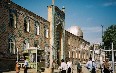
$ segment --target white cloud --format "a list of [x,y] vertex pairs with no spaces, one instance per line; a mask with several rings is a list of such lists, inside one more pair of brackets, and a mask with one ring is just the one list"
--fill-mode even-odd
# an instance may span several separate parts
[[100,27],[82,27],[83,32],[87,32],[91,33],[92,32],[101,32],[102,30],[102,28]]
[[85,39],[89,40],[91,44],[97,43],[101,43],[102,41],[101,40],[103,39],[99,38],[89,39],[90,38],[85,38]]
[[116,2],[106,2],[108,3],[104,3],[103,6],[108,7],[106,6],[111,6],[116,5]]

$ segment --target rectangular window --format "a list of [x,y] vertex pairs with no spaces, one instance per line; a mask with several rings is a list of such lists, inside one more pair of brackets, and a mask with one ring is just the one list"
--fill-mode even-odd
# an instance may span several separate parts
[[30,23],[29,19],[25,17],[24,20],[24,31],[29,32]]
[[27,27],[27,32],[29,32],[29,22],[28,20]]
[[9,39],[9,49],[10,53],[15,54],[16,54],[15,46],[15,42],[11,39]]
[[39,22],[36,21],[35,24],[35,34],[38,35],[40,34],[40,26]]

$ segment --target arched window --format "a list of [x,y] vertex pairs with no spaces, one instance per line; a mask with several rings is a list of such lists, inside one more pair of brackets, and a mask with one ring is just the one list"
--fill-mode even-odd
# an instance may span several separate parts
[[9,49],[10,53],[15,54],[16,54],[15,44],[15,40],[13,38],[9,38],[8,40],[9,44]]
[[35,34],[38,35],[40,34],[40,26],[39,22],[35,22]]
[[29,20],[26,16],[24,19],[24,31],[29,32],[29,28],[30,24]]
[[16,28],[16,25],[17,21],[16,23],[17,19],[16,14],[14,13],[10,13],[10,22],[9,26],[12,27]]
[[44,29],[44,35],[47,39],[48,38],[49,32],[49,30],[47,26],[45,26]]
[[25,50],[29,48],[29,44],[28,40],[25,40],[23,43],[23,50]]

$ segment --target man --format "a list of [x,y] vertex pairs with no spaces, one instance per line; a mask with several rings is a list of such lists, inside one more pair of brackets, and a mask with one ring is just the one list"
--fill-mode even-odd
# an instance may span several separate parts
[[82,69],[81,62],[79,60],[77,63],[77,73],[81,73]]
[[91,59],[93,58],[90,58],[86,65],[87,69],[91,72],[89,73],[96,73],[96,65],[94,61],[94,60]]
[[24,73],[27,73],[28,67],[28,60],[27,62],[26,58],[24,58]]
[[67,64],[65,63],[63,59],[61,61],[61,73],[66,73],[67,68]]
[[104,73],[110,73],[110,68],[109,70],[110,66],[109,59],[107,57],[103,65],[104,67]]
[[69,61],[67,63],[68,69],[67,73],[71,73],[72,63],[69,58]]

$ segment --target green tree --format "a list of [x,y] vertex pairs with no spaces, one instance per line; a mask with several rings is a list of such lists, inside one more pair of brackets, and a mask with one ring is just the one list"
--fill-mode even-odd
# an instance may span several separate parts
[[[108,27],[104,33],[103,40],[106,51],[107,50],[111,50],[112,47],[111,45],[112,41],[114,45],[113,47],[116,51],[116,25],[110,25],[112,26]],[[108,58],[109,56],[110,61],[112,57],[111,52],[111,51],[110,52],[106,52],[107,56]],[[115,58],[116,58],[115,54],[114,56],[115,62],[116,60]],[[115,51],[114,53],[116,53]]]
[[110,25],[112,26],[108,27],[104,33],[103,39],[104,45],[106,48],[107,49],[111,49],[111,44],[113,41],[114,47],[115,50],[116,48],[116,25]]

